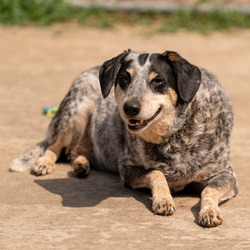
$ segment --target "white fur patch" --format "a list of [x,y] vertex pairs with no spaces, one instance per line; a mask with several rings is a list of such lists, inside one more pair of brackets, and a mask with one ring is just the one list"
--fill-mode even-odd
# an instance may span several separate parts
[[18,172],[22,172],[31,169],[32,167],[40,156],[44,153],[44,148],[39,145],[36,146],[26,151],[13,161],[10,167],[10,171]]

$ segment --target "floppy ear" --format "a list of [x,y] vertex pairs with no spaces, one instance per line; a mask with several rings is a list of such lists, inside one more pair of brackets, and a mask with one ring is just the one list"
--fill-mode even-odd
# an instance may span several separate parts
[[168,62],[170,66],[173,70],[177,80],[177,86],[180,96],[181,100],[185,103],[187,103],[191,102],[199,88],[201,80],[201,73],[198,67],[189,63],[188,61],[181,57],[178,53],[171,51],[167,51],[162,55],[166,57]]
[[101,68],[99,72],[99,78],[102,94],[105,99],[109,94],[113,85],[114,85],[116,81],[117,75],[121,66],[121,64],[124,58],[129,54],[131,50],[129,49],[130,50],[125,50],[124,52],[113,58],[105,62],[104,63]]

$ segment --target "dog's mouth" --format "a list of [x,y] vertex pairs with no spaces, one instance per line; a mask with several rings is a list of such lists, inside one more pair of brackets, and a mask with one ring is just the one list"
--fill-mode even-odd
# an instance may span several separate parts
[[138,131],[144,128],[159,115],[162,109],[162,107],[160,107],[152,117],[146,120],[140,120],[132,119],[128,120],[128,128],[133,131]]

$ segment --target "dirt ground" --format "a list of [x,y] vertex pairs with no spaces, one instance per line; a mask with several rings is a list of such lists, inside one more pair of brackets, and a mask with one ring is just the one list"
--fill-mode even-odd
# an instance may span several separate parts
[[[250,125],[250,101],[249,97],[250,91],[250,31],[236,31],[228,33],[217,33],[206,36],[193,33],[161,34],[147,34],[139,29],[122,28],[108,31],[79,27],[72,24],[47,28],[27,28],[0,27],[0,148],[1,152],[0,163],[0,249],[192,249],[196,248],[205,249],[250,249],[250,176]],[[205,67],[215,73],[232,97],[235,114],[235,123],[232,139],[231,155],[234,168],[239,182],[240,192],[237,197],[220,206],[225,222],[217,228],[205,229],[196,224],[199,208],[199,197],[188,193],[174,196],[178,211],[171,217],[156,216],[150,211],[151,203],[149,192],[127,189],[120,183],[119,177],[111,174],[93,171],[87,179],[77,179],[71,176],[69,164],[58,164],[56,169],[50,176],[36,177],[28,173],[10,173],[8,169],[12,160],[25,150],[43,139],[50,119],[41,113],[43,107],[59,103],[66,93],[74,77],[83,70],[99,64],[127,48],[142,51],[164,52],[166,50],[175,50],[194,64]]]

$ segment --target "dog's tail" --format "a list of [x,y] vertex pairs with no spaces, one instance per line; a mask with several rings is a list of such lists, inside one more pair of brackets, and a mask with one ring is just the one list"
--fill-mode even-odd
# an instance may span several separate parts
[[29,149],[23,153],[13,161],[9,170],[12,171],[20,172],[31,169],[36,162],[38,158],[42,156],[47,148],[48,147],[48,143],[47,140],[45,140],[39,143],[35,146]]

